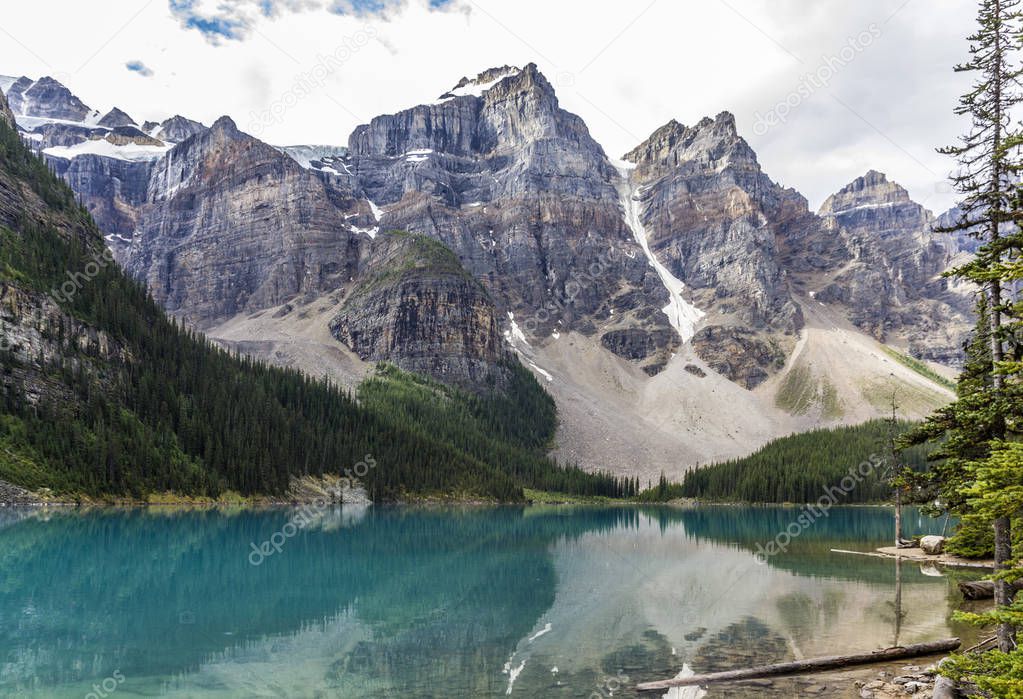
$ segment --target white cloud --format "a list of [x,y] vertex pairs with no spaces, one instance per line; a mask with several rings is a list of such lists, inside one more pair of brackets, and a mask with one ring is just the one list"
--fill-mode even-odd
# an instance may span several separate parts
[[[54,75],[97,110],[119,105],[139,121],[181,113],[208,123],[229,113],[243,129],[326,62],[331,68],[260,135],[273,143],[345,143],[353,127],[375,116],[434,99],[464,76],[494,65],[536,63],[556,87],[563,106],[581,115],[611,156],[619,156],[672,117],[688,124],[729,109],[772,177],[805,193],[813,204],[872,167],[886,172],[936,211],[948,205],[951,197],[939,183],[951,164],[933,150],[952,141],[964,127],[950,111],[967,83],[950,68],[965,57],[965,36],[972,28],[972,6],[959,0],[864,0],[858,3],[808,3],[802,0],[713,0],[701,3],[520,0],[460,0],[446,11],[431,10],[427,0],[387,3],[385,15],[329,12],[327,0],[274,2],[270,13],[256,0],[196,4],[238,10],[245,16],[245,38],[211,44],[201,32],[182,27],[182,12],[172,12],[167,0],[108,0],[101,15],[92,4],[39,0],[5,9],[4,27],[18,42],[5,41],[0,61],[0,74]],[[784,124],[755,134],[756,113],[766,113],[797,90],[805,77],[873,24],[880,36],[789,113]],[[128,61],[141,61],[155,77],[133,82],[123,69]],[[371,37],[356,48],[356,38]]]

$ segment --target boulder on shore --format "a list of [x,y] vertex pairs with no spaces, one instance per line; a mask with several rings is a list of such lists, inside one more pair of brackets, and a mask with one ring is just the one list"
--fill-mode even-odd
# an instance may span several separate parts
[[943,553],[946,540],[944,536],[931,535],[922,537],[920,541],[920,547],[926,554],[933,555],[939,555]]

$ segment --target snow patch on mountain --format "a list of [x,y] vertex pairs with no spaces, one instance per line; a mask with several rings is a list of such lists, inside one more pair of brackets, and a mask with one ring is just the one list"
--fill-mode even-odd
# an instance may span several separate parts
[[347,157],[348,149],[343,146],[315,145],[294,145],[292,146],[274,146],[277,150],[289,156],[306,169],[316,169],[326,171],[326,167],[314,165],[314,161],[322,162],[327,160]]
[[855,211],[862,210],[873,210],[892,207],[898,204],[900,202],[885,202],[883,203],[878,203],[864,204],[822,213],[820,215],[824,217],[834,217]]
[[131,144],[121,145],[116,145],[106,140],[99,139],[97,140],[90,140],[71,146],[56,146],[44,149],[43,153],[53,157],[69,159],[84,155],[93,155],[128,161],[136,161],[157,160],[167,153],[172,146],[168,145],[159,146]]
[[515,340],[522,342],[527,347],[531,347],[525,335],[516,322],[514,318],[514,313],[509,312],[507,313],[510,325],[510,330],[506,331],[505,334],[506,339],[513,345]]
[[625,222],[669,293],[669,303],[661,310],[667,315],[669,322],[684,342],[689,342],[695,334],[698,322],[704,317],[705,313],[686,301],[681,295],[686,285],[675,277],[663,264],[658,261],[649,246],[647,233],[642,221],[641,187],[636,187],[632,181],[632,168],[621,164],[616,165],[622,179],[620,194]]

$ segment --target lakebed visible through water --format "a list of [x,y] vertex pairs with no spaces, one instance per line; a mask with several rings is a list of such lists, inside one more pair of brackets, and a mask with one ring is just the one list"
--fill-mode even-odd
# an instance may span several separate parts
[[[0,697],[430,697],[634,697],[637,682],[673,677],[686,667],[701,673],[802,657],[866,650],[972,633],[951,622],[955,582],[924,566],[832,553],[831,548],[869,551],[891,539],[892,510],[866,507],[836,508],[763,563],[754,553],[791,523],[801,510],[781,507],[616,508],[588,507],[467,508],[346,507],[308,513],[296,527],[296,509],[0,510]],[[759,688],[712,689],[706,696],[793,696],[801,685],[782,679]],[[908,512],[906,533],[940,532],[942,522]],[[674,691],[673,697],[703,696],[696,690]]]

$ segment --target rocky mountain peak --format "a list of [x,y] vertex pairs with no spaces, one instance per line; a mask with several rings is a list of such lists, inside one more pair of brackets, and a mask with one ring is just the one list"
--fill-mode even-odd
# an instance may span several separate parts
[[175,115],[162,123],[156,137],[164,141],[175,143],[179,143],[195,135],[206,131],[206,127],[202,124],[179,115]]
[[127,114],[119,108],[115,107],[99,120],[98,125],[111,128],[129,126],[136,127],[137,123]]
[[922,209],[913,202],[907,190],[897,183],[888,179],[885,174],[875,170],[870,170],[864,175],[854,180],[827,199],[821,206],[819,214],[823,216],[838,216],[862,209],[909,205]]
[[666,170],[692,163],[718,170],[734,164],[752,165],[758,168],[756,155],[746,142],[738,133],[734,115],[726,111],[713,118],[705,117],[694,126],[688,127],[673,119],[658,129],[644,142],[623,156],[624,160],[637,164],[641,170],[640,176],[658,174]]
[[222,134],[230,137],[234,137],[240,134],[236,124],[230,116],[224,115],[217,119],[209,130],[215,134]]
[[495,85],[507,89],[522,91],[535,90],[545,95],[554,96],[554,88],[539,69],[535,63],[530,63],[520,70],[514,68],[506,77],[499,80]]
[[[150,183],[150,198],[155,201],[170,198],[184,187],[202,184],[209,187],[223,187],[236,178],[242,180],[261,168],[269,168],[280,174],[301,171],[301,166],[284,153],[240,131],[230,117],[222,116],[208,129],[203,129],[174,146],[153,168],[153,177]],[[170,130],[179,136],[191,130],[190,125],[196,123],[179,116],[167,121],[160,133]]]
[[82,122],[94,112],[60,82],[48,75],[36,81],[21,76],[8,90],[7,98],[13,112],[17,115]]
[[445,100],[457,97],[470,96],[478,97],[504,79],[518,75],[523,72],[520,68],[506,65],[485,70],[478,74],[475,78],[463,77],[452,89],[440,96],[439,100]]

